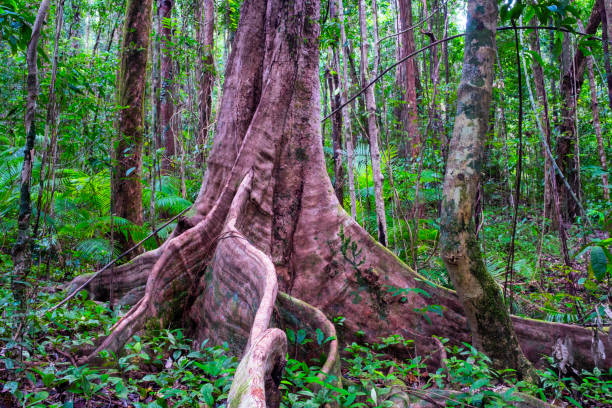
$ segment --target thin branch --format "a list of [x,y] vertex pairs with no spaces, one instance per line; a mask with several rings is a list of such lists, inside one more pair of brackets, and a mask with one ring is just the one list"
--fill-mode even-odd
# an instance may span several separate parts
[[390,38],[398,36],[404,33],[412,30],[415,28],[420,26],[429,20],[436,14],[445,6],[447,2],[445,2],[435,9],[427,16],[423,18],[418,22],[407,28],[398,32],[388,35],[380,39],[377,43],[378,44]]

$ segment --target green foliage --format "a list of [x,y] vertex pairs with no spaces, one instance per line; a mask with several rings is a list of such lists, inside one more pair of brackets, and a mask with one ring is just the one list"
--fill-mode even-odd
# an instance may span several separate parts
[[13,53],[15,53],[19,50],[25,50],[31,37],[31,25],[34,21],[34,17],[27,8],[25,3],[20,0],[2,0],[0,3],[0,39],[8,43]]

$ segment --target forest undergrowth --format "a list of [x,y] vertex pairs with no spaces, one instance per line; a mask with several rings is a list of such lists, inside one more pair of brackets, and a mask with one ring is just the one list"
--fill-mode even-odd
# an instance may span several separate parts
[[[73,276],[75,259],[49,271],[41,267],[38,275],[29,280],[29,307],[24,317],[16,310],[9,287],[10,257],[2,254],[3,259],[0,305],[2,312],[0,331],[0,407],[224,407],[238,359],[230,354],[227,347],[193,342],[178,328],[142,333],[127,344],[119,355],[104,354],[102,367],[78,366],[76,360],[80,350],[94,345],[126,311],[126,307],[109,308],[108,303],[89,300],[84,290],[66,305],[51,312],[47,311],[66,296],[58,288]],[[288,360],[281,385],[283,407],[323,407],[327,404],[344,407],[391,407],[395,398],[413,401],[433,401],[435,406],[491,407],[510,406],[529,396],[561,406],[603,407],[612,405],[612,370],[578,371],[561,356],[549,356],[538,372],[540,384],[516,381],[511,370],[494,371],[489,359],[470,345],[451,345],[447,339],[439,339],[443,363],[438,367],[431,366],[432,355],[417,355],[411,341],[398,335],[380,339],[376,345],[358,342],[347,345],[342,354],[342,379],[329,376],[324,382],[317,376],[326,356],[304,360],[297,350],[311,342],[324,343],[331,340],[318,331],[312,339],[304,330],[285,329],[289,342]],[[520,315],[552,321],[601,327],[608,312],[609,280],[598,281],[591,267],[577,256],[571,269],[563,265],[554,233],[539,236],[532,220],[526,219],[519,223],[520,243],[517,247],[516,277],[509,284],[513,293],[513,313]],[[507,228],[500,213],[490,212],[485,216],[486,256],[489,271],[503,284],[504,262],[508,244],[505,239]],[[424,258],[420,272],[437,283],[451,287],[439,260]],[[399,346],[411,351],[403,359],[393,358],[385,349]],[[576,234],[571,242],[574,254],[584,247],[584,239]],[[537,268],[538,238],[542,241],[541,268]],[[341,337],[343,316],[334,316],[334,322]],[[83,258],[86,271],[97,265]],[[429,312],[444,313],[433,306]],[[596,235],[585,239],[596,240]]]

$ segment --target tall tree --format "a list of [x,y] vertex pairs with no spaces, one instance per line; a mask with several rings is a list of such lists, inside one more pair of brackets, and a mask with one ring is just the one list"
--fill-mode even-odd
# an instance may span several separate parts
[[[342,206],[344,198],[344,170],[343,159],[342,114],[339,112],[332,116],[332,126],[331,131],[334,166],[334,188],[337,198]],[[328,85],[331,103],[331,110],[334,111],[340,108],[341,104],[341,89],[338,72],[339,72],[339,58],[336,50],[332,50],[332,67],[326,69],[326,80]]]
[[[549,114],[549,107],[548,98],[545,87],[543,67],[536,60],[532,65],[533,76],[538,102],[541,109],[540,118],[541,130],[543,133],[542,146],[545,157],[545,171],[544,180],[545,192],[544,217],[548,214],[559,233],[561,252],[567,265],[569,265],[569,254],[567,246],[567,237],[561,214],[559,191],[551,157],[546,154],[552,144],[552,139],[551,135],[552,131]],[[531,51],[541,56],[540,40],[538,30],[533,30],[529,36]],[[532,24],[535,25],[535,20],[532,20]]]
[[[575,153],[576,131],[577,127],[576,118],[577,101],[584,80],[587,58],[579,48],[572,59],[569,47],[569,41],[564,41],[563,62],[563,70],[560,88],[562,100],[561,107],[561,122],[559,126],[560,135],[558,139],[556,148],[557,162],[561,171],[567,179],[574,194],[566,187],[561,176],[557,174],[557,185],[559,186],[562,212],[563,217],[565,221],[572,221],[579,213],[579,204],[573,196],[579,197],[580,186],[578,169],[576,165],[578,158]],[[585,32],[592,35],[596,32],[601,21],[602,3],[595,1]]]
[[612,57],[611,53],[612,45],[612,4],[610,1],[602,0],[596,0],[596,3],[599,3],[603,10],[601,17],[602,25],[603,48],[604,54],[604,65],[607,79],[608,99],[610,109],[612,112]]
[[499,287],[487,270],[482,257],[479,241],[476,236],[473,215],[474,203],[480,180],[480,174],[489,119],[496,47],[496,34],[498,11],[496,0],[468,0],[467,19],[462,77],[457,93],[457,110],[444,181],[440,228],[440,252],[450,277],[463,305],[470,328],[474,345],[488,355],[496,366],[514,369],[520,377],[530,377],[531,366],[521,349]]
[[[118,73],[118,104],[120,108],[117,123],[117,134],[113,142],[112,210],[114,215],[124,218],[137,225],[142,225],[143,221],[142,190],[141,178],[142,172],[142,155],[144,136],[144,113],[146,74],[151,26],[152,8],[152,0],[127,0],[126,13],[123,31],[121,61]],[[118,240],[121,248],[125,250],[133,245],[133,238],[120,234]]]
[[23,152],[24,156],[20,180],[20,194],[17,238],[12,250],[12,256],[14,267],[12,286],[15,296],[21,307],[25,307],[25,279],[29,272],[32,264],[31,253],[32,239],[30,227],[30,220],[32,211],[30,189],[34,156],[34,144],[36,136],[36,111],[39,89],[37,56],[42,27],[47,16],[51,0],[43,0],[40,5],[32,29],[31,36],[26,50],[27,78],[27,94],[24,124],[26,137],[25,147]]
[[351,218],[356,219],[356,201],[354,171],[354,159],[353,136],[350,117],[349,105],[347,105],[349,84],[348,77],[348,62],[350,53],[348,47],[345,26],[345,16],[343,0],[337,0],[338,2],[340,33],[340,47],[342,51],[342,82],[341,105],[344,106],[342,110],[342,116],[347,156],[348,187],[349,191],[350,207]]
[[[455,292],[426,282],[381,245],[341,209],[328,176],[321,142],[320,110],[318,1],[245,0],[224,76],[225,80],[217,117],[215,138],[199,195],[189,213],[177,222],[177,228],[163,245],[115,269],[115,275],[105,270],[88,287],[94,298],[105,298],[113,278],[118,296],[137,304],[117,323],[91,356],[104,349],[118,350],[132,335],[146,327],[189,321],[192,337],[218,342],[227,341],[232,351],[244,356],[240,371],[258,361],[273,372],[283,355],[284,332],[273,327],[275,304],[280,318],[297,315],[287,308],[288,293],[299,300],[290,303],[305,314],[307,309],[318,316],[313,326],[325,332],[331,323],[317,308],[328,316],[345,316],[343,340],[375,342],[378,338],[398,333],[414,340],[418,354],[440,351],[432,335],[444,336],[457,343],[470,340],[469,324]],[[592,331],[579,327],[515,318],[515,329],[528,358],[537,361],[543,353],[550,353],[559,337],[573,341],[577,366],[591,366]],[[443,313],[423,315],[429,303],[439,305]],[[494,22],[482,36],[479,29],[473,35],[486,40],[495,29]],[[397,297],[388,288],[415,288]],[[612,346],[604,344],[609,365]],[[80,277],[72,283],[76,285],[88,277]],[[472,152],[463,148],[466,159]],[[496,317],[489,324],[499,324]]]
[[[196,11],[197,23],[196,27],[197,29],[196,34],[198,42],[198,55],[197,74],[199,79],[198,100],[199,119],[198,126],[198,145],[203,155],[204,153],[210,127],[210,119],[212,108],[212,93],[216,72],[213,58],[214,48],[215,6],[213,0],[200,0]],[[205,155],[201,157],[205,160]]]
[[589,80],[591,103],[591,107],[593,119],[593,125],[595,132],[598,148],[600,163],[603,171],[601,176],[603,187],[603,191],[604,199],[608,201],[610,200],[610,196],[608,184],[607,165],[607,160],[605,152],[605,148],[603,142],[601,121],[599,115],[599,105],[597,95],[597,86],[595,81],[594,68],[594,57],[589,54],[587,64],[587,71]]
[[[400,65],[400,77],[401,81],[400,88],[402,95],[402,104],[399,109],[400,115],[400,122],[403,130],[407,137],[405,144],[406,157],[417,158],[421,144],[421,140],[418,126],[417,93],[417,66],[415,58],[411,58]],[[413,30],[412,7],[412,0],[398,0],[400,38],[400,58],[415,52],[415,43]]]
[[176,152],[175,143],[175,137],[174,133],[176,120],[174,116],[175,65],[173,56],[174,48],[172,45],[172,11],[174,4],[174,0],[158,0],[157,8],[158,14],[158,27],[157,31],[160,36],[161,47],[159,56],[160,60],[160,74],[161,86],[159,90],[159,131],[165,150],[162,161],[162,170],[167,173],[171,170],[172,162]]
[[[374,86],[370,86],[365,91],[367,123],[367,132],[369,139],[369,143],[372,165],[372,169],[377,220],[378,239],[383,245],[387,245],[387,231],[385,207],[383,192],[383,178],[380,160],[380,151],[378,143],[378,128],[376,114],[376,104],[374,92]],[[369,82],[368,65],[369,60],[365,1],[359,0],[359,15],[361,38],[361,78],[364,85]],[[378,56],[374,57],[373,77],[377,75],[377,65]],[[377,27],[374,28],[374,43],[378,43]],[[373,2],[373,9],[376,13],[375,0]]]

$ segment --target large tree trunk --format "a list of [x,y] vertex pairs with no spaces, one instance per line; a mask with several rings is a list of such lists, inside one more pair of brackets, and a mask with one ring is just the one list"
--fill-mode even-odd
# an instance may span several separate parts
[[169,173],[172,167],[173,159],[176,153],[175,145],[174,124],[177,120],[173,120],[174,112],[174,67],[173,48],[171,45],[173,29],[171,23],[174,0],[158,0],[158,35],[160,35],[161,48],[159,56],[160,60],[160,71],[161,87],[159,95],[159,114],[160,134],[165,150],[162,161],[162,172]]
[[[143,221],[142,190],[141,178],[144,123],[144,113],[146,70],[148,55],[152,8],[152,0],[128,0],[124,25],[121,61],[118,82],[118,104],[122,108],[119,112],[118,125],[118,134],[114,142],[114,162],[112,183],[113,205],[112,210],[114,215],[124,218],[138,225],[142,225]],[[121,249],[125,250],[132,246],[134,242],[131,238],[120,234],[118,239]]]
[[31,37],[26,51],[27,75],[27,93],[24,123],[26,138],[24,150],[24,158],[20,180],[20,198],[18,220],[18,229],[17,238],[12,250],[12,256],[14,268],[11,285],[20,308],[25,308],[25,280],[30,270],[32,262],[31,255],[32,238],[30,229],[31,205],[30,187],[34,157],[34,144],[36,136],[35,119],[39,85],[38,78],[37,51],[42,28],[48,12],[50,4],[50,0],[43,0],[40,5],[32,29]]
[[[470,333],[463,309],[454,292],[428,283],[365,232],[340,206],[326,172],[321,140],[318,38],[319,1],[245,0],[227,67],[214,144],[201,190],[189,216],[181,219],[171,237],[159,249],[144,254],[116,270],[119,293],[127,293],[135,305],[118,323],[92,354],[104,349],[118,349],[136,332],[146,327],[178,322],[192,328],[194,338],[228,342],[232,351],[243,355],[230,396],[235,406],[249,406],[251,402],[276,406],[279,372],[286,349],[285,335],[276,328],[285,324],[309,326],[311,332],[319,328],[326,334],[334,332],[327,317],[343,315],[346,319],[337,337],[348,342],[358,339],[357,332],[363,332],[362,341],[375,342],[382,336],[398,334],[415,340],[419,355],[437,351],[439,347],[432,334],[449,338],[454,342],[470,341]],[[591,345],[592,333],[584,328],[515,318],[515,328],[527,357],[534,361],[551,352],[559,338],[573,342],[576,362],[581,366],[592,366]],[[337,342],[330,342],[324,372],[337,372]],[[110,274],[104,274],[88,288],[95,294],[105,294]],[[422,315],[430,303],[442,306],[442,314]],[[395,296],[393,289],[420,288]],[[612,346],[605,344],[608,357],[612,352]]]

